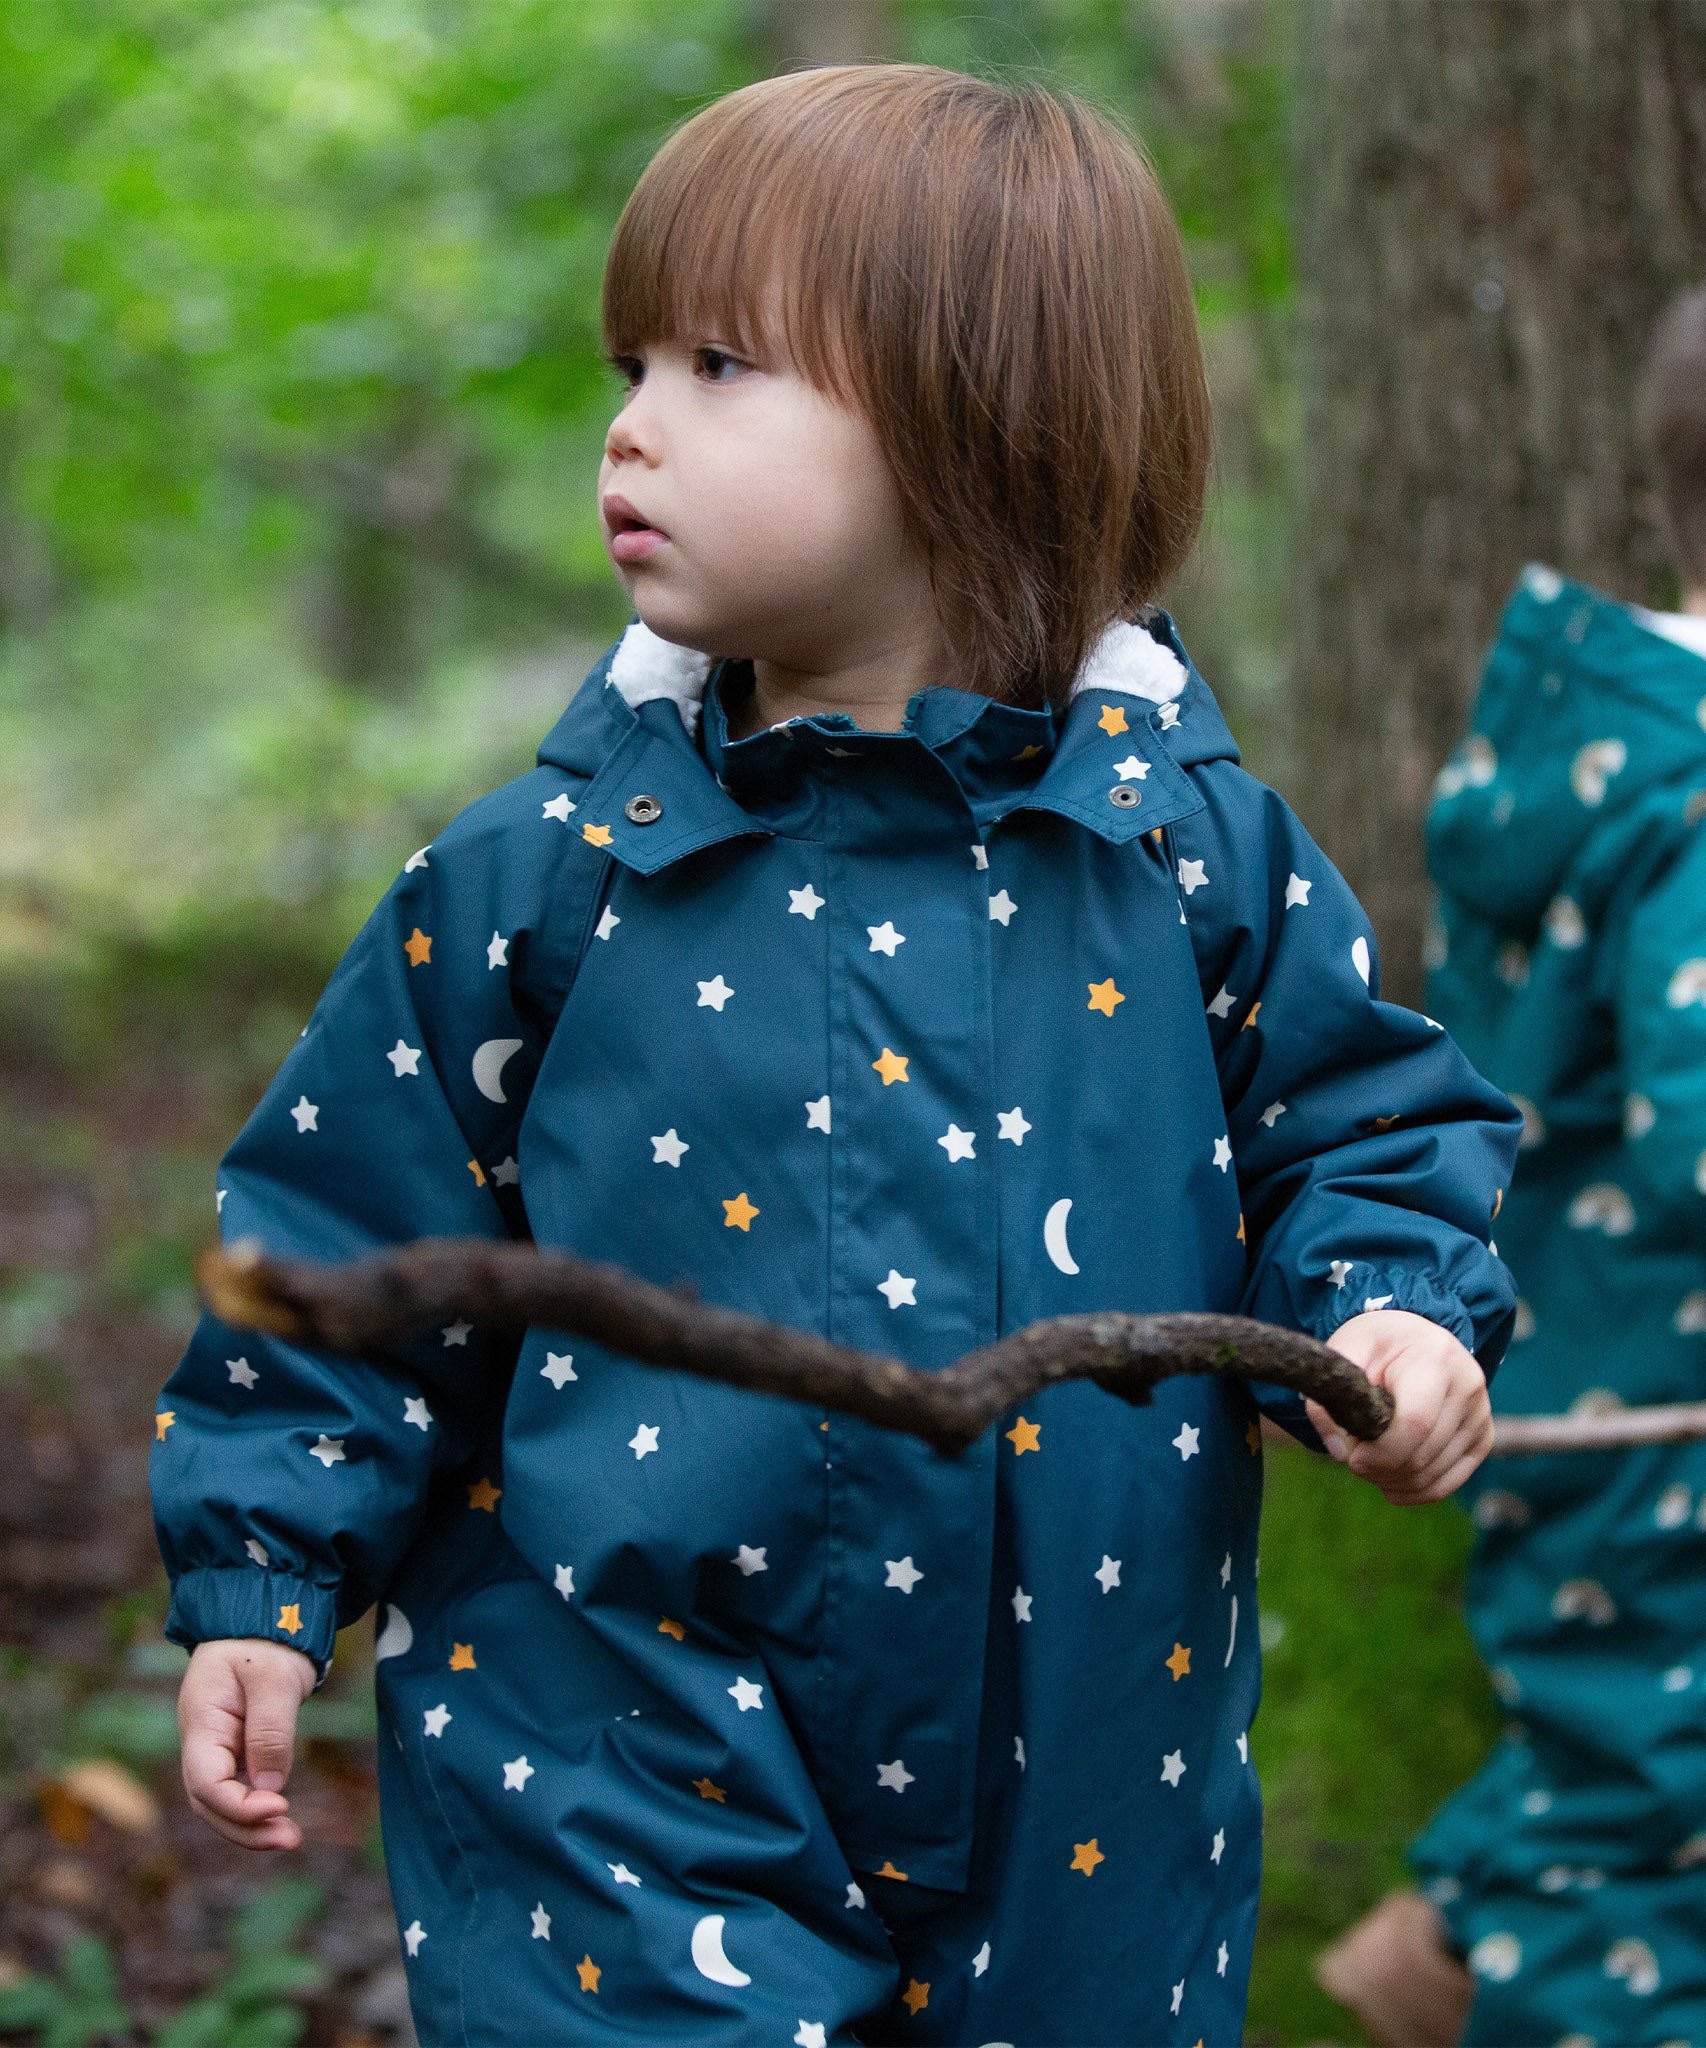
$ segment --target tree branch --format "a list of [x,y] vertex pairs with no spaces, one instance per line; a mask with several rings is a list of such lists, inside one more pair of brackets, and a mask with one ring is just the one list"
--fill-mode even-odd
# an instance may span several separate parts
[[1638,1407],[1590,1414],[1543,1414],[1496,1417],[1493,1457],[1614,1449],[1706,1440],[1706,1402]]
[[946,1454],[964,1451],[1001,1413],[1051,1385],[1087,1378],[1132,1405],[1147,1405],[1154,1385],[1171,1376],[1230,1372],[1289,1388],[1315,1399],[1353,1436],[1372,1441],[1390,1422],[1392,1403],[1351,1362],[1306,1336],[1230,1315],[1096,1312],[1042,1320],[934,1373],[699,1300],[685,1285],[671,1290],[567,1253],[481,1240],[427,1239],[340,1266],[270,1259],[249,1243],[203,1254],[197,1273],[208,1304],[223,1320],[337,1352],[374,1352],[458,1319],[510,1330],[538,1326],[583,1336],[637,1361],[833,1409],[921,1439]]

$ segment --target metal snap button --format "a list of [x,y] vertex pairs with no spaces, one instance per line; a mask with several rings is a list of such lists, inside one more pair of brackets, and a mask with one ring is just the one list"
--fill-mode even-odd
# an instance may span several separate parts
[[1142,803],[1142,795],[1138,789],[1128,783],[1120,783],[1108,790],[1108,800],[1118,808],[1136,808]]
[[662,814],[662,802],[648,794],[640,794],[629,799],[624,807],[625,816],[636,825],[647,825],[656,821]]

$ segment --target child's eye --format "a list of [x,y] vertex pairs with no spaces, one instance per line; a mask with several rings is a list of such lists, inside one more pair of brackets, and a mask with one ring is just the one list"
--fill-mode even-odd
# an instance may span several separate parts
[[644,365],[641,359],[630,355],[612,354],[605,357],[606,364],[621,377],[630,390],[640,383],[644,374]]
[[714,346],[705,346],[694,350],[695,364],[701,369],[709,381],[718,382],[732,381],[733,376],[749,366],[728,351]]

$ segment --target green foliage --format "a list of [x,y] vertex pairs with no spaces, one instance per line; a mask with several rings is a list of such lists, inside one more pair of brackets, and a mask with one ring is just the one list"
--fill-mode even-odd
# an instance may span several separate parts
[[311,1880],[286,1878],[263,1888],[235,1917],[228,1935],[226,1968],[209,1992],[185,2007],[154,2035],[154,2048],[291,2048],[306,2028],[305,2017],[292,2001],[321,1990],[327,1978],[323,1965],[292,1950],[324,1908],[324,1893]]
[[32,1973],[0,1993],[0,2031],[27,2033],[39,2048],[82,2048],[109,2037],[130,2034],[130,2014],[120,1998],[116,1969],[108,1946],[96,1937],[81,1934],[67,1942],[60,1955],[58,1974],[52,1978]]

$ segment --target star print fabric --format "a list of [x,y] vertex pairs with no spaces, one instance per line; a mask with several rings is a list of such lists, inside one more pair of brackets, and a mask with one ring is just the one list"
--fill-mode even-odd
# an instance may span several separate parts
[[[381,909],[226,1165],[225,1231],[325,1257],[433,1229],[521,1233],[930,1370],[1043,1316],[1086,1309],[1249,1308],[1324,1331],[1379,1291],[1434,1310],[1493,1362],[1512,1301],[1483,1237],[1516,1122],[1438,1033],[1375,1001],[1365,921],[1290,814],[1244,775],[1215,706],[1162,615],[1058,717],[943,688],[919,693],[895,733],[824,715],[730,740],[727,705],[751,676],[723,663],[691,705],[647,689],[641,627],[596,668],[525,777],[442,833]],[[177,1420],[153,1455],[178,1638],[267,1633],[326,1657],[333,1621],[385,1601],[379,1676],[387,1847],[422,2041],[655,2038],[950,2041],[1233,2040],[1241,2026],[1259,1866],[1260,1807],[1247,1744],[1260,1681],[1254,1581],[1260,1471],[1257,1395],[1235,1383],[1171,1381],[1141,1410],[1083,1384],[1049,1390],[955,1461],[844,1417],[642,1368],[594,1343],[539,1329],[507,1349],[476,1327],[431,1334],[397,1361],[353,1366],[243,1337],[257,1386],[229,1384],[236,1334],[207,1322],[167,1392]],[[346,1455],[325,1470],[306,1450],[324,1432]],[[418,1075],[387,1061],[398,1040],[423,1052]]]
[[[1494,1230],[1521,1293],[1515,1340],[1494,1389],[1494,1407],[1516,1413],[1706,1399],[1706,838],[1706,663],[1601,594],[1536,565],[1513,592],[1485,672],[1471,733],[1442,775],[1430,824],[1431,863],[1443,897],[1428,1001],[1481,1067],[1520,1100],[1526,1123],[1519,1168]],[[1606,2042],[1706,2039],[1706,1764],[1701,1589],[1706,1580],[1706,1445],[1678,1445],[1592,1456],[1533,1458],[1483,1469],[1464,1494],[1478,1532],[1468,1587],[1468,1617],[1511,1725],[1509,1736],[1416,1845],[1416,1862],[1479,1983],[1468,2039],[1480,2043],[1590,2036]]]

